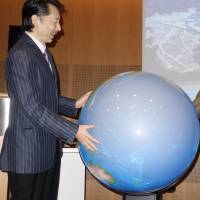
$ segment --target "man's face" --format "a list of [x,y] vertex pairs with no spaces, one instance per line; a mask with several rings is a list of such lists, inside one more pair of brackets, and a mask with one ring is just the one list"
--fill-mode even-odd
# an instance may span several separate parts
[[60,31],[61,31],[60,20],[60,15],[58,9],[54,6],[50,4],[49,5],[49,15],[45,16],[35,16],[34,20],[33,21],[34,27],[32,31],[32,32],[37,39],[44,43],[51,43],[56,34]]

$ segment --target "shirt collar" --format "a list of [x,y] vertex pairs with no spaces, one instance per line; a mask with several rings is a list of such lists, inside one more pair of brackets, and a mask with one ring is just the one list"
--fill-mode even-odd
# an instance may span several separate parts
[[43,54],[45,52],[46,48],[46,44],[44,43],[42,43],[37,39],[29,32],[26,31],[25,33],[31,38],[41,51]]

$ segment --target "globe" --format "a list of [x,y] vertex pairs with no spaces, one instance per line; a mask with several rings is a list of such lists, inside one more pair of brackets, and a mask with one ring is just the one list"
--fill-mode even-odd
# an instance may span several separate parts
[[93,124],[96,126],[88,131],[100,142],[97,146],[97,151],[93,152],[86,149],[83,145],[79,145],[80,154],[84,163],[91,174],[106,187],[112,190],[128,194],[141,194],[152,193],[163,190],[170,187],[180,181],[191,169],[196,159],[198,150],[200,135],[199,119],[191,101],[187,95],[178,87],[174,84],[156,75],[143,72],[125,72],[117,75],[106,81],[93,92],[81,112],[79,124]]

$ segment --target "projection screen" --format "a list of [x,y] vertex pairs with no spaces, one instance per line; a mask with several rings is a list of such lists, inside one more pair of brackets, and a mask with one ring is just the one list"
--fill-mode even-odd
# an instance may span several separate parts
[[143,0],[143,53],[142,66],[144,71],[155,73],[177,84],[184,89],[189,96],[193,99],[200,87],[200,4],[199,0],[169,0],[165,1],[161,0]]

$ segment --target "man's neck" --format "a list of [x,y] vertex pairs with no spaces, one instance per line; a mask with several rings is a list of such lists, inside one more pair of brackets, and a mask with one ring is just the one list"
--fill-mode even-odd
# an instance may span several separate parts
[[26,31],[25,33],[28,35],[39,48],[42,52],[43,54],[46,48],[46,44],[37,38],[39,37],[35,36],[37,35],[33,33],[35,32],[30,32]]
[[31,35],[33,37],[39,42],[43,45],[46,46],[46,44],[40,39],[39,38],[35,32],[26,31],[26,33]]

